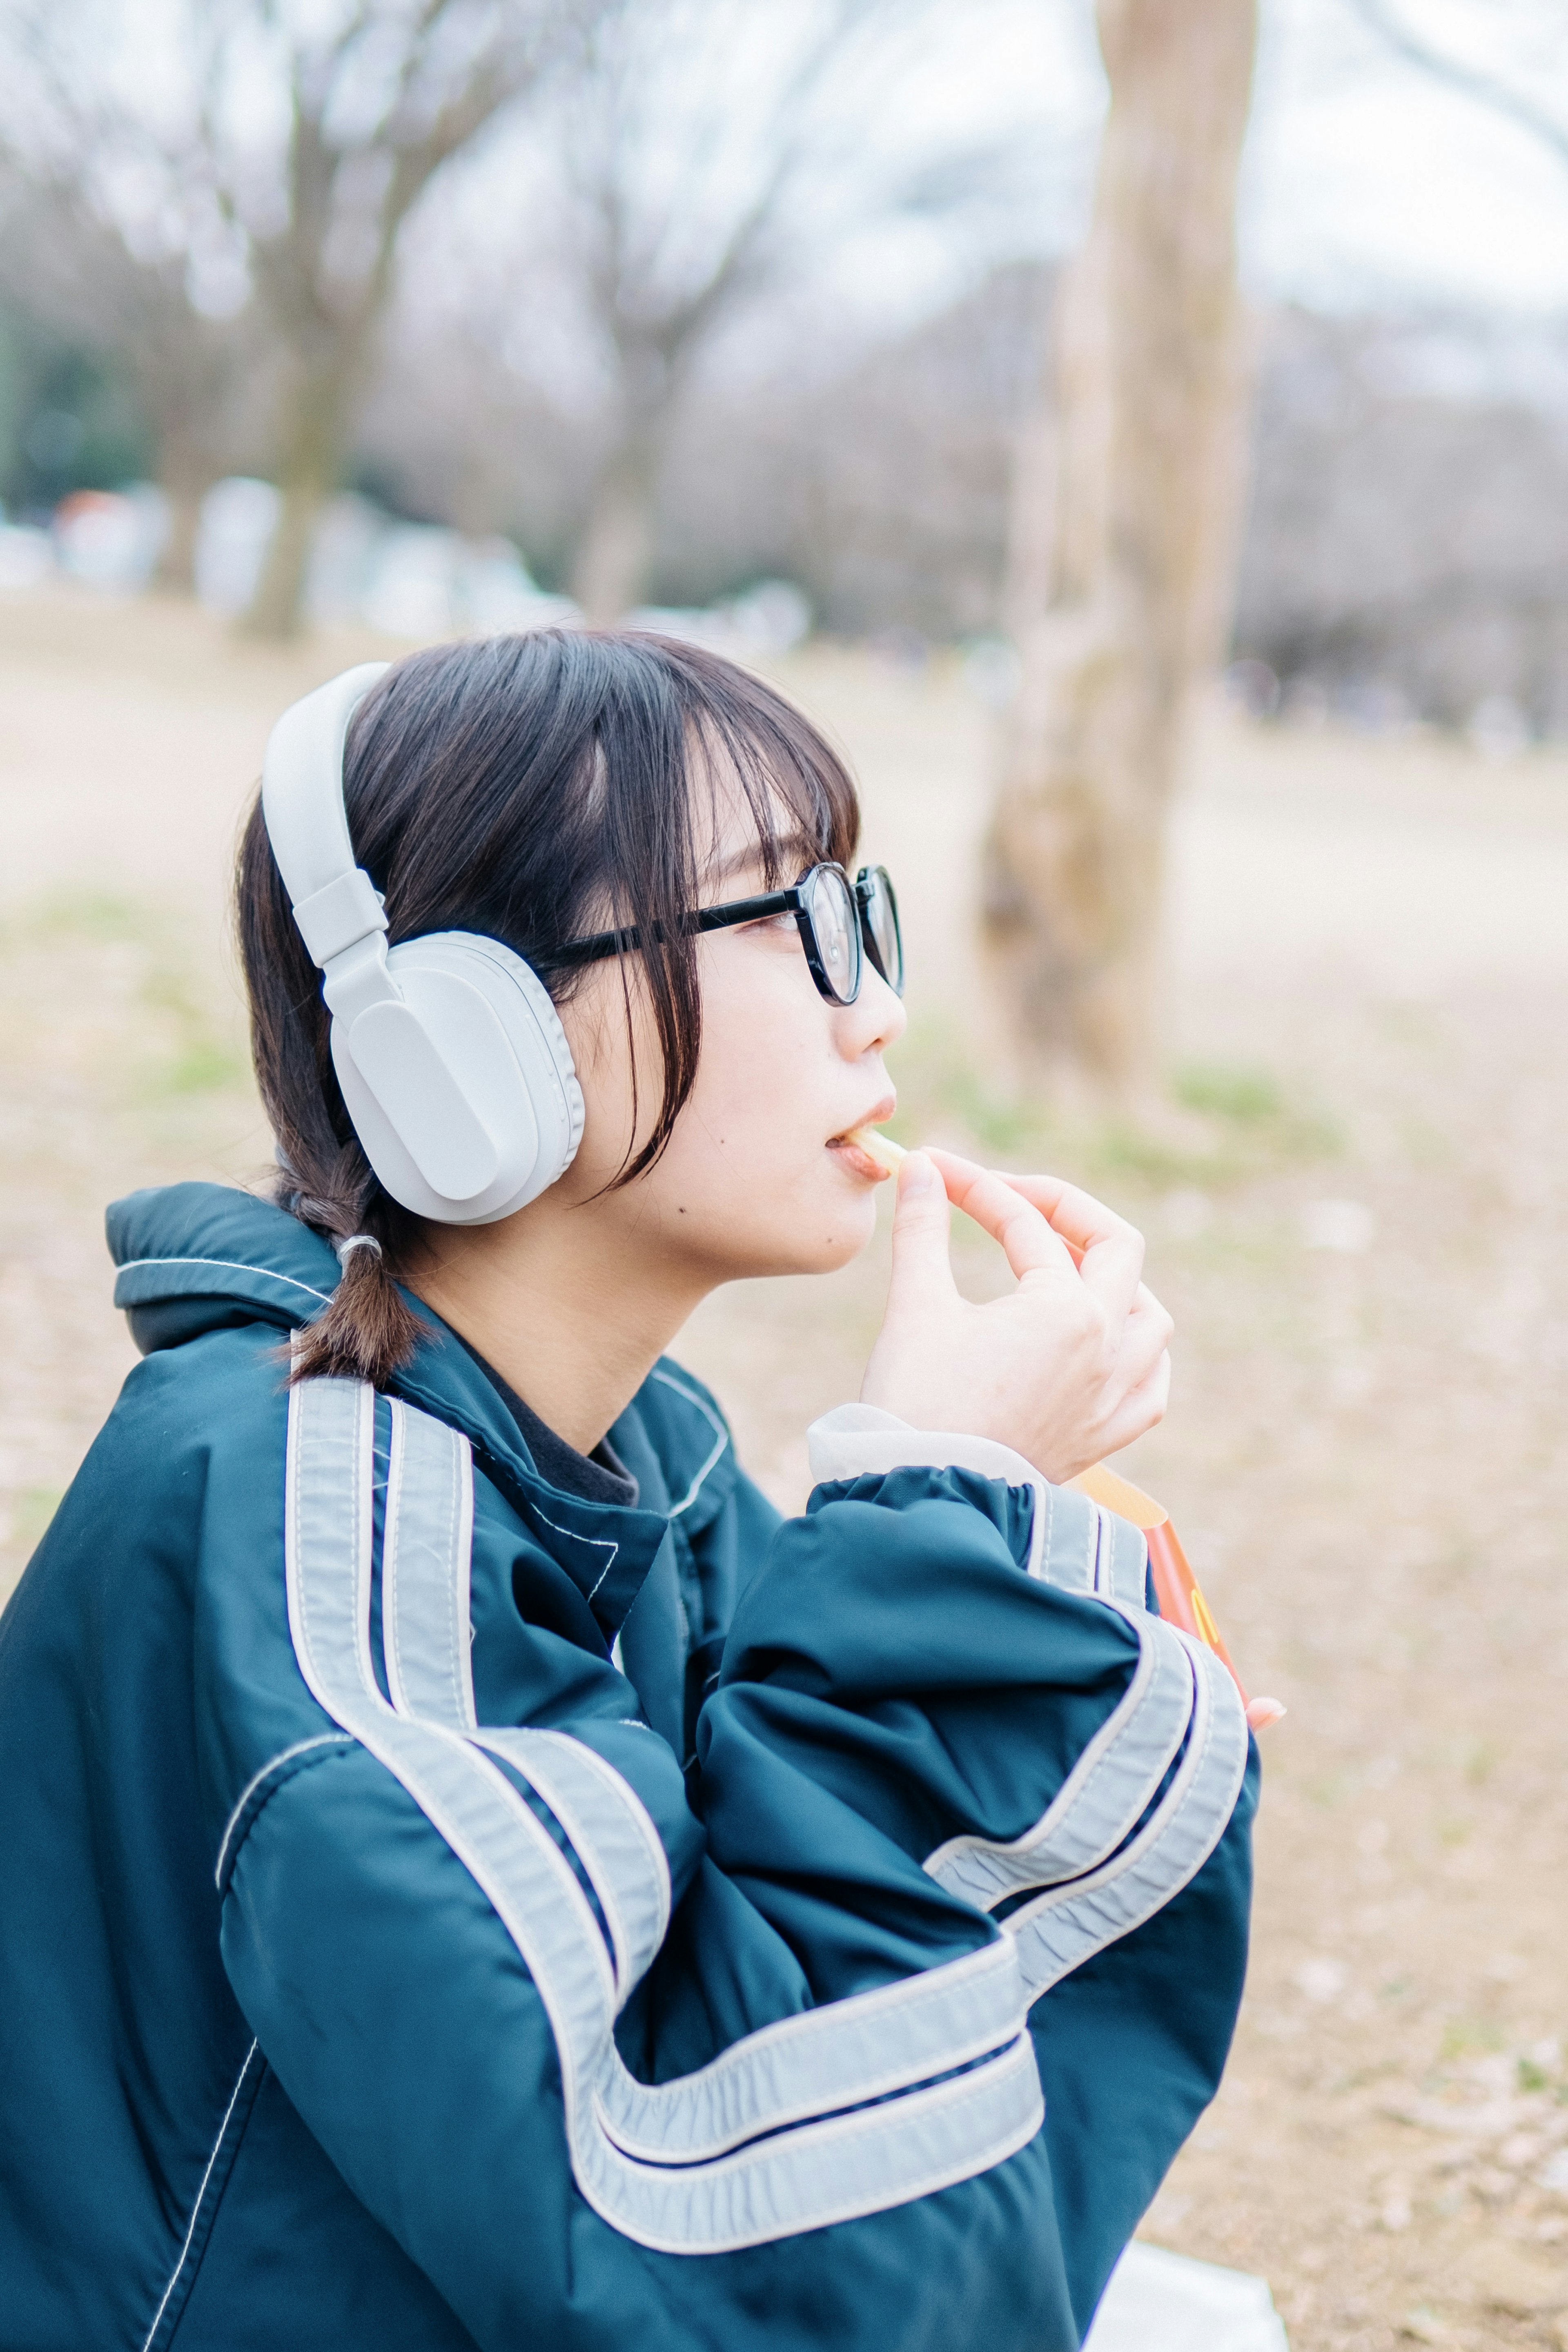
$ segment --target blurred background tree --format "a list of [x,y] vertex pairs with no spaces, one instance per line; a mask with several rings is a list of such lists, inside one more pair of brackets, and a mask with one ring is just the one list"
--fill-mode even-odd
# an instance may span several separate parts
[[[248,619],[257,635],[285,635],[298,627],[313,521],[337,483],[392,282],[398,235],[437,174],[559,65],[595,12],[595,0],[513,0],[500,11],[480,0],[423,0],[423,5],[357,6],[331,36],[275,40],[274,69],[287,92],[287,139],[273,187],[248,201],[238,171],[220,182],[226,213],[245,227],[257,288],[282,354],[284,387],[276,442],[282,505]],[[257,32],[279,19],[258,0],[254,25],[241,25],[217,71],[237,69]]]
[[645,600],[654,563],[657,494],[671,434],[701,360],[737,319],[821,271],[823,253],[878,216],[905,213],[960,215],[994,196],[1008,158],[917,141],[911,152],[879,155],[866,129],[869,110],[897,113],[897,89],[935,13],[930,0],[826,0],[789,12],[760,12],[741,0],[618,0],[595,19],[576,72],[564,79],[555,134],[562,197],[552,259],[570,268],[602,381],[593,473],[572,564],[571,591],[589,620],[610,625]]
[[[1152,1009],[1164,835],[1186,704],[1230,644],[1230,686],[1255,712],[1391,728],[1426,718],[1500,746],[1568,730],[1568,340],[1563,315],[1360,284],[1254,308],[1251,495],[1239,501],[1245,394],[1230,224],[1253,30],[1244,0],[1104,0],[1100,26],[1111,104],[1093,175],[1103,82],[1087,0],[812,0],[778,11],[738,0],[223,0],[133,18],[117,0],[16,0],[0,26],[0,491],[17,520],[48,530],[76,493],[156,482],[164,499],[160,580],[187,590],[214,482],[258,475],[249,625],[273,633],[348,611],[388,627],[500,625],[472,603],[372,596],[374,550],[447,567],[500,545],[521,606],[529,571],[595,617],[715,605],[771,577],[796,583],[824,630],[868,641],[911,677],[943,646],[974,646],[972,680],[1007,711],[983,898],[1021,1075],[1064,1060],[1145,1099],[1161,1057]],[[1322,86],[1440,87],[1561,158],[1567,119],[1557,8],[1541,0],[1340,0],[1307,12],[1270,0],[1271,42],[1322,41]]]
[[[923,235],[958,285],[1016,239],[1045,174],[1017,138],[975,137],[931,117],[929,85],[944,49],[962,65],[1006,8],[981,0],[962,38],[933,0],[818,0],[792,11],[760,11],[741,0],[611,0],[531,121],[510,177],[495,179],[466,223],[461,204],[428,219],[405,316],[411,362],[432,407],[447,405],[436,380],[458,342],[471,389],[488,376],[487,412],[500,420],[510,400],[531,520],[525,535],[591,620],[613,622],[644,601],[668,572],[667,526],[687,501],[664,496],[697,413],[706,437],[717,414],[759,412],[782,390],[795,400],[842,356],[846,340],[845,275],[879,236]],[[371,431],[395,465],[399,423],[382,409]],[[510,451],[490,450],[491,501],[507,494],[499,477]],[[723,494],[735,513],[752,487],[724,478]],[[426,466],[439,469],[446,423],[431,436]],[[447,295],[434,292],[437,248],[446,257]],[[451,272],[455,238],[465,263]]]
[[[123,26],[89,0],[47,0],[14,22],[9,45],[17,71],[5,111],[12,168],[47,189],[76,234],[79,254],[101,265],[118,242],[139,276],[143,314],[132,352],[184,304],[201,316],[254,306],[278,381],[269,443],[281,503],[247,623],[259,636],[287,636],[298,629],[314,521],[337,485],[393,284],[397,242],[405,223],[438,173],[557,68],[593,15],[595,0],[380,0],[310,16],[258,0],[187,1],[167,47],[173,82],[150,89],[124,57]],[[235,344],[182,319],[176,334],[192,367],[168,370],[205,410],[202,385],[227,380]],[[184,456],[195,436],[171,431]]]
[[1062,1060],[1120,1090],[1149,1088],[1155,1071],[1154,1001],[1165,827],[1191,683],[1219,654],[1241,461],[1242,409],[1233,225],[1237,173],[1247,115],[1256,30],[1255,0],[1100,0],[1097,23],[1110,90],[1089,240],[1061,286],[1053,396],[1019,483],[1011,617],[1023,667],[987,855],[985,920],[1018,1047],[1027,1066]]
[[[195,546],[203,499],[220,478],[265,456],[270,398],[277,376],[274,350],[252,305],[231,316],[213,316],[192,299],[188,256],[153,247],[142,249],[93,206],[79,178],[65,173],[31,184],[12,169],[0,214],[0,287],[22,319],[95,383],[118,388],[123,443],[89,470],[102,477],[89,483],[80,461],[84,434],[70,405],[55,404],[57,439],[70,451],[72,485],[110,488],[131,473],[150,472],[167,498],[167,527],[156,562],[154,585],[183,594],[193,592]],[[10,488],[27,506],[44,502],[47,484],[24,478]]]
[[673,0],[653,6],[623,0],[597,23],[561,128],[561,161],[568,194],[565,238],[607,382],[602,437],[573,567],[571,590],[589,620],[611,625],[645,599],[653,562],[655,492],[671,424],[704,346],[746,300],[783,271],[813,147],[821,142],[813,105],[836,67],[842,68],[875,8],[875,0],[836,0],[789,45],[780,72],[763,21],[726,0]]

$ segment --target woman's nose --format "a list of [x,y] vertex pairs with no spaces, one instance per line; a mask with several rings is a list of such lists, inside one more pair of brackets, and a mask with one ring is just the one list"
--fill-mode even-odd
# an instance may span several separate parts
[[904,1004],[868,958],[863,965],[861,987],[854,1003],[841,1010],[840,1047],[847,1059],[858,1059],[868,1052],[883,1052],[904,1034],[908,1017]]

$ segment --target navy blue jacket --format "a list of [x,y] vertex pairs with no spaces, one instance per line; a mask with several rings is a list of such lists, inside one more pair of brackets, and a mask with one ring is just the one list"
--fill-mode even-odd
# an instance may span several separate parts
[[143,1354],[0,1622],[0,2341],[8,2352],[468,2352],[841,2347],[845,2352],[1069,2352],[1118,2254],[1219,2077],[1244,1974],[1255,1760],[1233,1687],[1206,1654],[1149,1612],[1137,1534],[998,1449],[922,1435],[856,1408],[818,1425],[819,1483],[803,1517],[784,1521],[739,1471],[713,1400],[674,1365],[659,1364],[610,1433],[638,1499],[612,1504],[549,1483],[485,1368],[438,1326],[387,1396],[343,1381],[285,1386],[287,1332],[320,1311],[338,1273],[329,1246],[282,1213],[237,1192],[195,1184],[131,1197],[110,1213],[121,1304]]

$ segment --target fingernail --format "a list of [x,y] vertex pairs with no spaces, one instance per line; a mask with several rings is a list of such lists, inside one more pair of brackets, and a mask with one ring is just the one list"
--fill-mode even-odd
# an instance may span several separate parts
[[931,1188],[938,1180],[933,1164],[923,1151],[915,1150],[907,1155],[900,1176],[900,1188],[905,1193]]

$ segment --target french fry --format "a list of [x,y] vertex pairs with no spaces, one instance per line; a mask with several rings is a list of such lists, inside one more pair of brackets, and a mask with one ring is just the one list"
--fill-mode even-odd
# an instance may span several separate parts
[[873,1128],[863,1128],[850,1132],[845,1139],[858,1146],[896,1175],[907,1154],[905,1148]]

